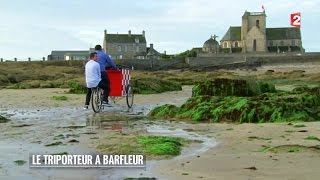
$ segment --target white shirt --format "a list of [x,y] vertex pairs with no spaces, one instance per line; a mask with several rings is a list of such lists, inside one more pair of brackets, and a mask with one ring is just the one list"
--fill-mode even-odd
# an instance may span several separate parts
[[85,70],[86,84],[88,88],[90,88],[97,87],[101,79],[100,64],[93,60],[91,60],[87,62],[85,66]]

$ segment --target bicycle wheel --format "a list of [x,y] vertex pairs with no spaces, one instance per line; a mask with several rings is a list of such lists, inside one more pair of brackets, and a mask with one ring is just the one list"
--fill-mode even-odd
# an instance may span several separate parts
[[93,111],[97,113],[100,112],[102,105],[102,97],[100,88],[94,88],[92,91],[91,99],[92,107]]
[[133,104],[134,97],[133,88],[131,85],[127,85],[126,88],[126,100],[128,108],[131,108]]

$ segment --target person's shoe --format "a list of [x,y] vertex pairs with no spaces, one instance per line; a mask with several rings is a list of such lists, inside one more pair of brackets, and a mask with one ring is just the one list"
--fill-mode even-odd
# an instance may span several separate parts
[[82,108],[86,110],[87,108],[88,110],[88,105],[86,105]]
[[106,101],[104,101],[103,100],[102,105],[107,107],[111,107],[113,106]]

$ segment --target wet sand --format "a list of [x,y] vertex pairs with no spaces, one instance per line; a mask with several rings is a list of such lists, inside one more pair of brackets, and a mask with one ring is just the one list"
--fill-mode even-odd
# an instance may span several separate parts
[[[169,126],[173,129],[181,129],[209,139],[218,143],[213,146],[207,146],[203,151],[199,151],[203,146],[189,148],[185,154],[169,160],[154,162],[150,173],[141,171],[140,176],[151,175],[160,179],[291,179],[320,179],[320,150],[305,148],[298,150],[293,146],[276,152],[262,151],[269,147],[274,147],[284,145],[319,146],[320,142],[316,140],[305,140],[309,136],[314,136],[320,138],[320,122],[264,124],[195,124],[176,122],[164,122],[163,125]],[[97,119],[104,118],[103,114],[110,113],[106,110],[99,114],[94,114],[91,109],[87,110],[82,110],[84,95],[65,94],[65,89],[40,89],[12,90],[2,89],[0,93],[0,113],[11,118],[11,122],[4,124],[0,124],[1,153],[0,158],[0,178],[20,179],[19,172],[23,175],[28,174],[24,179],[60,179],[64,177],[71,179],[109,179],[117,176],[107,176],[110,171],[106,169],[64,170],[51,170],[44,173],[39,170],[30,170],[27,164],[21,167],[13,164],[14,160],[23,159],[27,151],[70,152],[83,152],[87,153],[95,151],[96,143],[95,138],[102,134],[107,135],[108,129],[101,128]],[[191,94],[191,87],[187,86],[183,91],[166,93],[154,95],[135,95],[135,105],[134,110],[128,112],[125,106],[125,99],[121,100],[110,112],[119,112],[126,115],[134,114],[145,115],[153,107],[166,103],[181,105]],[[60,134],[80,134],[79,143],[74,144],[66,143],[70,139],[63,140],[64,146],[44,148],[43,145],[53,142],[54,137]],[[51,99],[52,96],[63,96],[68,96],[68,101],[56,101]],[[18,128],[13,126],[24,124],[28,126]],[[65,128],[71,126],[79,126],[79,129]],[[297,124],[302,124],[306,127],[293,127]],[[16,172],[18,176],[9,176]],[[87,134],[91,132],[98,134]]]

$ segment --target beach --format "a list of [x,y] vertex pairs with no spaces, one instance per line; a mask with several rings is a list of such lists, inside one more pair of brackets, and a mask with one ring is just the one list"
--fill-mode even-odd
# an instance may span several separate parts
[[[206,145],[204,140],[196,145],[192,144],[183,148],[186,152],[171,159],[163,160],[152,160],[152,167],[138,171],[137,177],[155,177],[159,179],[244,179],[297,179],[318,179],[320,175],[320,122],[296,122],[245,124],[231,123],[193,123],[189,121],[167,120],[151,120],[157,126],[169,126],[172,131],[179,130],[189,133],[207,140],[212,145]],[[73,150],[78,148],[87,152],[98,152],[97,146],[108,136],[120,137],[142,133],[148,133],[148,124],[140,122],[141,129],[129,128],[126,124],[140,124],[129,120],[123,121],[122,117],[138,116],[148,120],[147,114],[152,108],[167,103],[181,106],[191,95],[193,86],[184,86],[182,91],[176,91],[157,94],[141,95],[135,95],[134,102],[134,107],[131,111],[126,108],[125,99],[120,100],[110,109],[103,110],[98,115],[91,110],[82,110],[85,94],[68,94],[66,89],[1,89],[0,108],[2,116],[8,117],[11,121],[0,125],[2,144],[1,152],[0,177],[12,179],[26,175],[26,179],[44,179],[50,176],[46,173],[28,168],[28,163],[22,167],[23,171],[16,173],[20,167],[14,165],[14,160],[25,159],[25,154],[31,151],[43,151],[56,152],[67,151],[74,152]],[[71,170],[55,171],[49,175],[54,178],[65,177],[72,179],[98,179],[118,177],[104,175],[110,170],[84,170],[76,174]],[[55,138],[61,134],[68,135],[68,133],[78,135],[73,137],[79,143],[69,143],[69,139],[61,139],[63,146],[44,148],[42,146],[52,143]],[[12,148],[22,150],[6,157],[5,142],[13,142]],[[121,124],[123,132],[117,132],[112,129],[117,122]],[[53,100],[52,96],[65,96],[69,99],[65,101]],[[97,121],[110,118],[115,117],[112,122],[104,123]],[[313,78],[318,76],[317,71],[313,68],[310,73]],[[309,77],[304,75],[299,77],[305,79]],[[111,143],[119,143],[115,138]],[[255,70],[249,73],[257,73]]]

